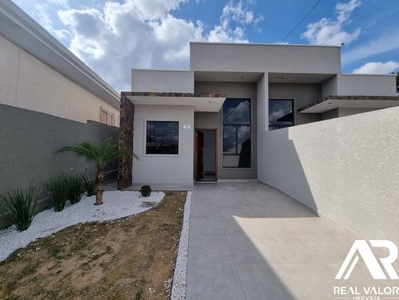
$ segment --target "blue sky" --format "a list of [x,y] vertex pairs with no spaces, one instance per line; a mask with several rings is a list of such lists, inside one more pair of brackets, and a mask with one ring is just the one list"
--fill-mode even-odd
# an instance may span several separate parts
[[[347,73],[388,73],[399,71],[399,0],[320,0],[230,0],[77,0],[15,0],[13,1],[116,89],[125,91],[130,89],[130,68],[179,69],[187,70],[189,66],[189,41],[264,43],[275,43],[333,45],[344,43],[342,50],[342,72]],[[317,2],[317,5],[305,20],[283,41],[284,37],[300,22]]]

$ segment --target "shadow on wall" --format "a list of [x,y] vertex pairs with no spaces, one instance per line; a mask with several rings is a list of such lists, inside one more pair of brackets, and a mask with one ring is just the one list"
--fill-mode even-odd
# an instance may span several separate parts
[[260,148],[264,152],[259,154],[259,181],[266,183],[281,190],[363,237],[367,239],[387,239],[399,245],[399,213],[397,209],[399,174],[399,145],[398,141],[399,123],[399,107],[394,107],[345,117],[322,121],[263,133]]
[[[258,148],[264,150],[258,154],[258,166],[259,170],[258,180],[284,193],[298,203],[304,206],[318,216],[318,208],[306,175],[303,165],[293,142],[289,137],[289,128],[284,128],[263,133],[262,142],[264,144]],[[321,168],[319,171],[324,172]]]
[[[39,209],[48,208],[50,204],[45,183],[52,177],[56,177],[87,173],[90,178],[95,178],[96,168],[93,163],[88,163],[82,158],[77,158],[70,153],[55,154],[55,151],[63,147],[90,140],[96,143],[103,143],[106,138],[118,135],[119,128],[91,121],[86,124],[57,117],[46,114],[0,104],[0,189],[2,195],[17,189],[27,189],[30,182],[37,185],[36,191],[41,191],[39,203]],[[106,167],[106,180],[115,181],[117,174],[117,160]],[[0,223],[0,228],[6,225]]]

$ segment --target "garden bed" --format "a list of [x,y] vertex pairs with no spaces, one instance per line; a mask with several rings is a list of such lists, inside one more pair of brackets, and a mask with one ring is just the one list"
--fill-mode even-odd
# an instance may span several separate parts
[[[105,220],[107,208],[125,213],[123,216],[114,216],[122,219],[73,225],[49,236],[30,243],[27,247],[16,250],[4,261],[0,264],[0,299],[32,299],[36,298],[63,299],[168,299],[173,275],[182,223],[184,203],[186,198],[186,192],[167,192],[163,201],[151,209],[135,216],[125,217],[131,213],[123,206],[122,201],[107,199],[107,193],[119,193],[124,196],[135,192],[105,192],[103,206],[94,206],[94,197],[81,199],[81,203],[90,203],[87,209],[79,209],[80,203],[67,208],[62,212],[50,212],[60,217],[53,220],[54,227],[61,223],[61,213],[69,214],[69,219],[74,219],[76,214],[82,214],[94,219],[84,221]],[[137,197],[136,214],[149,208],[141,206],[142,198]],[[30,228],[26,232],[29,236],[29,231],[34,229],[40,218],[40,214],[35,217]],[[160,202],[154,198],[158,193],[152,193],[147,202]],[[1,237],[8,233],[0,233],[0,243],[3,243]],[[76,211],[72,213],[71,209],[76,207]],[[17,236],[25,233],[21,232]]]

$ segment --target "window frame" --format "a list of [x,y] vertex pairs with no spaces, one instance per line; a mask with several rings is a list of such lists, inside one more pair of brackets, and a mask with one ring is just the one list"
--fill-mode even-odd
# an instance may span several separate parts
[[[170,157],[171,156],[179,156],[180,154],[180,122],[176,120],[156,120],[151,119],[147,120],[144,120],[144,155],[147,156],[166,156]],[[177,124],[177,153],[149,153],[148,150],[147,140],[148,138],[148,126],[150,122],[157,123],[173,123]]]
[[[225,124],[224,117],[225,119],[223,105],[221,112],[221,153],[222,157],[221,162],[221,169],[233,170],[231,169],[238,170],[246,170],[253,169],[253,140],[252,142],[253,134],[253,127],[252,120],[253,122],[252,109],[252,99],[248,97],[237,97],[235,98],[231,97],[225,99],[225,103],[230,100],[237,101],[249,101],[249,123],[238,123],[240,122],[232,123],[230,122]],[[240,157],[240,153],[238,153],[238,148],[236,143],[235,150],[233,154],[224,152],[224,133],[225,127],[230,127],[235,127],[235,138],[237,143],[238,138],[238,130],[240,126],[248,126],[250,129],[250,156],[249,154],[250,165],[245,167],[233,166],[225,166],[223,157],[228,156],[233,156]]]
[[[101,106],[100,115],[100,123],[111,126],[114,126],[115,122],[115,113],[113,113],[109,111],[102,107]],[[106,121],[104,124],[103,119],[103,114],[105,114],[107,120],[109,115],[110,119],[111,117],[111,121],[110,124]]]
[[[295,126],[295,99],[290,99],[286,98],[278,99],[274,98],[268,100],[268,131],[272,131],[280,129],[287,128]],[[289,101],[291,102],[292,116],[292,125],[288,125],[273,129],[270,129],[270,101]]]

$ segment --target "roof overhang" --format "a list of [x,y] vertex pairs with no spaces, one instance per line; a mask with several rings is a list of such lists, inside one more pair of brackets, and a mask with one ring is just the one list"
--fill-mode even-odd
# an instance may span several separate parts
[[258,82],[264,73],[262,72],[237,72],[217,71],[194,71],[194,81],[217,82]]
[[298,109],[298,113],[322,113],[338,108],[359,108],[380,109],[392,107],[399,106],[399,97],[386,96],[330,96],[322,98],[318,101]]
[[199,94],[185,93],[162,93],[140,92],[122,92],[122,97],[124,96],[128,98],[133,104],[138,105],[146,105],[157,106],[161,105],[172,106],[193,106],[195,112],[219,112],[226,98],[226,94],[215,94],[203,93]]
[[268,72],[268,77],[269,83],[290,83],[313,84],[320,84],[330,79],[335,76],[337,75],[335,74],[317,73],[282,73],[270,72],[269,74]]

